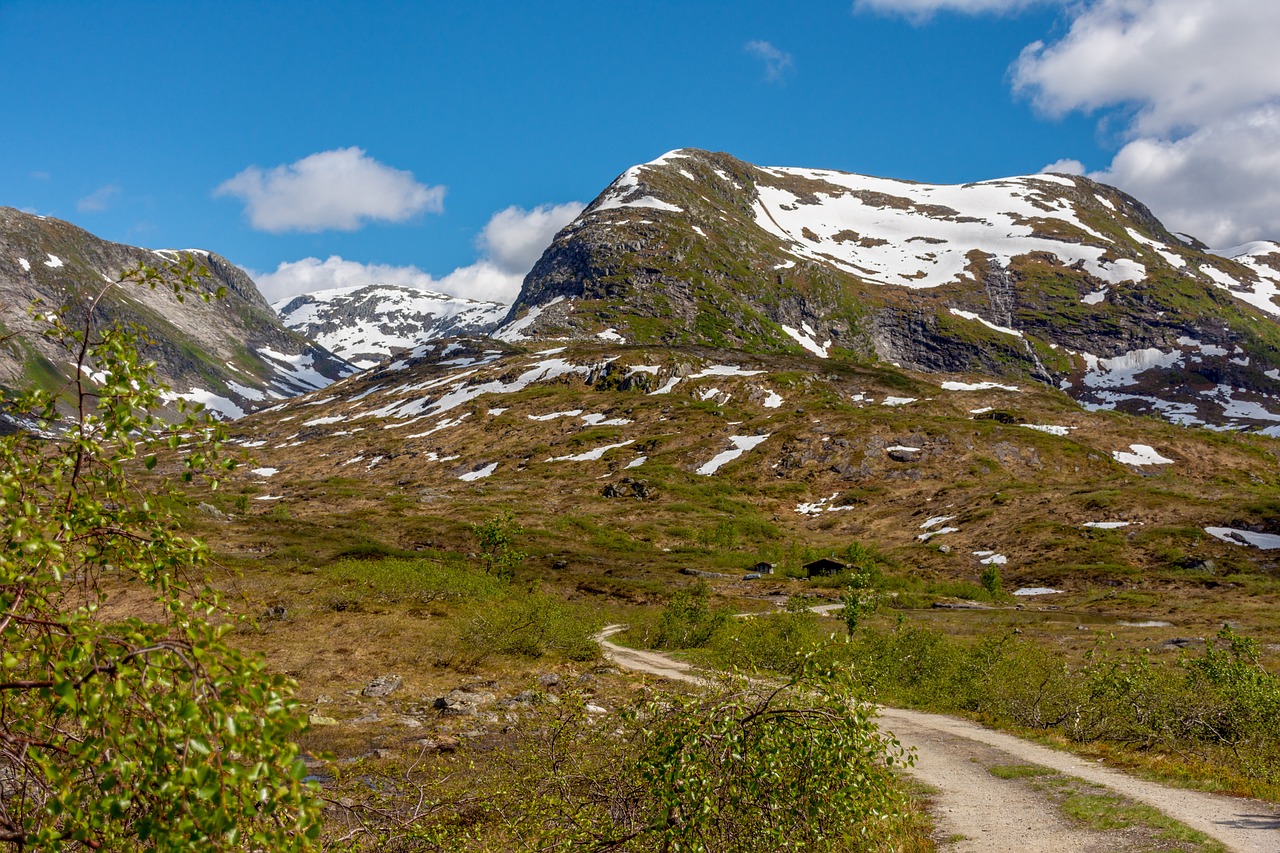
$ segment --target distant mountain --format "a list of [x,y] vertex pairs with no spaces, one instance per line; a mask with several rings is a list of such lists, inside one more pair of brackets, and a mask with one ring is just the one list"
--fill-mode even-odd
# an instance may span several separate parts
[[170,289],[126,285],[110,288],[98,308],[103,321],[135,322],[144,327],[151,342],[143,347],[142,356],[156,362],[158,377],[178,396],[205,404],[222,418],[234,418],[321,387],[355,372],[355,367],[301,335],[284,327],[246,274],[224,258],[203,250],[150,250],[105,241],[69,223],[0,207],[0,336],[13,335],[0,349],[0,390],[10,393],[36,384],[56,391],[68,380],[68,357],[40,334],[44,326],[27,312],[36,300],[51,308],[66,306],[75,314],[105,284],[140,262],[158,268],[192,255],[208,272],[201,285],[210,292],[225,287],[225,298],[207,303],[195,296],[179,302]]
[[1258,242],[1216,255],[1194,240],[1171,234],[1140,202],[1113,188],[1076,175],[1034,175],[952,186],[931,185],[816,169],[758,167],[724,155],[686,148],[627,170],[560,234],[536,264],[495,338],[510,343],[589,339],[628,344],[708,345],[756,353],[793,353],[861,363],[880,361],[924,372],[966,373],[1010,380],[1032,379],[1064,390],[1086,407],[1157,415],[1177,423],[1280,429],[1280,304],[1280,245]]
[[402,350],[410,350],[428,341],[458,335],[483,335],[494,329],[507,313],[509,306],[451,296],[430,291],[390,285],[377,284],[320,291],[278,301],[274,306],[286,326],[308,337],[360,367],[367,368]]

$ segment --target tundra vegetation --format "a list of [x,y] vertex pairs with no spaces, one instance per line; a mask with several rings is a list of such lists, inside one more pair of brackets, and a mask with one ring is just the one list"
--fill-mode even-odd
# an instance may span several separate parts
[[[393,770],[359,763],[344,773],[334,764],[325,796],[300,755],[308,717],[294,697],[295,683],[239,644],[259,632],[206,577],[208,547],[180,533],[177,513],[186,500],[160,473],[212,491],[235,462],[222,452],[224,430],[197,411],[172,424],[159,418],[165,392],[138,353],[144,330],[100,323],[94,309],[107,289],[135,284],[202,296],[199,269],[189,263],[171,276],[146,266],[127,272],[84,306],[46,313],[50,335],[72,354],[75,380],[67,389],[33,391],[5,403],[24,428],[0,438],[0,502],[5,514],[0,555],[0,840],[15,849],[173,850],[442,849],[684,850],[892,850],[922,843],[917,820],[894,772],[911,758],[877,727],[849,670],[813,659],[796,667],[786,682],[765,689],[738,677],[696,694],[646,693],[603,720],[581,691],[532,697],[490,756],[443,751]],[[519,580],[518,524],[505,512],[470,528],[481,551],[479,560],[423,560],[362,544],[325,568],[333,613],[358,613],[375,599],[418,607],[458,606],[454,667],[480,672],[498,657],[580,662],[597,658],[594,614]],[[694,591],[671,622],[670,645],[684,647],[704,639],[705,592]],[[343,597],[343,581],[357,581],[362,595]],[[326,800],[333,819],[323,838],[320,817]],[[291,513],[267,511],[271,523],[288,524]]]
[[[264,500],[262,481],[232,472],[219,426],[198,420],[167,427],[152,414],[162,398],[137,354],[137,330],[95,327],[91,309],[73,329],[54,311],[51,331],[81,362],[68,423],[47,391],[12,405],[32,414],[27,430],[4,438],[3,660],[0,712],[4,742],[6,839],[16,847],[64,844],[102,849],[243,848],[582,850],[927,849],[922,819],[895,772],[910,758],[874,727],[870,701],[967,714],[1200,784],[1276,798],[1280,693],[1265,643],[1232,628],[1179,652],[1085,633],[1060,636],[932,622],[920,607],[957,598],[1012,613],[1001,572],[907,530],[905,547],[845,534],[849,512],[794,523],[787,512],[810,494],[803,483],[731,465],[715,477],[696,477],[666,454],[676,435],[646,439],[645,495],[609,496],[538,464],[549,444],[525,452],[531,465],[457,491],[382,469],[289,479],[288,501]],[[961,523],[1053,546],[1037,580],[1073,579],[1075,604],[1140,612],[1171,588],[1183,612],[1264,614],[1276,582],[1239,555],[1206,559],[1202,528],[1168,523],[1129,532],[1073,528],[1021,512],[1047,493],[1041,480],[972,454],[965,469],[949,465],[937,498],[963,507]],[[1027,446],[1104,472],[1079,486],[1063,472],[1067,500],[1091,512],[1204,500],[1198,480],[1122,474],[1076,445],[1024,430]],[[615,640],[676,655],[727,675],[712,689],[688,690],[614,672],[600,660],[596,632],[619,621],[631,626]],[[1275,514],[1263,438],[1194,435],[1198,447],[1252,447],[1258,463],[1212,482],[1243,515]],[[914,480],[883,477],[832,496],[832,506],[902,507]],[[915,414],[821,408],[869,430],[899,428]],[[584,388],[566,384],[531,389],[543,411],[571,409]],[[729,407],[694,401],[679,404],[697,429],[741,414]],[[949,416],[929,421],[940,430],[992,438],[999,424]],[[849,570],[835,577],[804,579],[802,565],[821,556],[836,556]],[[393,671],[401,692],[375,697],[360,686]],[[359,435],[391,456],[403,449],[378,429]],[[570,437],[588,448],[620,437],[611,429]],[[748,583],[742,575],[762,559],[776,564],[776,574]],[[1213,583],[1222,596],[1193,598],[1185,591]],[[831,617],[809,611],[821,603],[845,605]],[[608,390],[610,405],[632,405],[622,391]],[[143,285],[161,282],[158,272],[138,271]],[[691,565],[710,578],[677,575]]]

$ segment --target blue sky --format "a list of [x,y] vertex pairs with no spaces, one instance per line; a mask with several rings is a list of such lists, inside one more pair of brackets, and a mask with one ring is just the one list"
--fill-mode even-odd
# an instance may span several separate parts
[[0,0],[0,84],[9,131],[0,136],[0,204],[66,219],[108,239],[154,247],[206,247],[255,272],[269,296],[375,278],[506,299],[550,234],[624,169],[681,146],[721,150],[760,164],[822,167],[931,182],[960,182],[1036,171],[1054,162],[1129,188],[1172,224],[1219,245],[1280,235],[1280,74],[1272,58],[1280,27],[1273,0],[846,0],[800,4],[777,2],[155,3]]

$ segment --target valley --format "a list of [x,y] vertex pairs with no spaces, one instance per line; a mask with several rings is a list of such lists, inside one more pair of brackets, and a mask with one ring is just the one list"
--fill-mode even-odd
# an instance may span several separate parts
[[[817,827],[828,825],[819,783],[842,778],[831,756],[869,754],[867,790],[894,806],[840,814],[849,835],[830,849],[947,849],[957,829],[885,766],[897,747],[866,740],[870,703],[884,704],[883,729],[925,725],[903,708],[960,715],[1173,784],[1275,803],[1280,797],[1280,680],[1280,334],[1275,243],[1219,254],[1168,230],[1137,200],[1083,177],[1044,175],[945,187],[814,170],[755,167],[724,154],[682,149],[626,171],[551,242],[511,307],[372,285],[286,300],[277,319],[248,287],[214,306],[294,349],[276,359],[308,381],[291,385],[248,357],[266,351],[182,332],[226,325],[165,302],[170,323],[147,355],[163,379],[217,416],[236,464],[213,485],[199,479],[164,493],[206,449],[181,438],[129,470],[144,495],[209,547],[209,579],[230,605],[217,615],[232,643],[292,680],[309,727],[296,740],[325,812],[332,849],[506,849],[572,827],[574,849],[642,849],[656,829],[638,816],[663,808],[669,830],[686,806],[658,800],[695,782],[660,782],[648,749],[668,735],[689,748],[750,731],[750,721],[802,719],[804,726],[754,759],[774,763]],[[77,292],[27,257],[68,258],[84,290],[120,273],[145,250],[106,246],[70,226],[16,213],[0,266],[12,293]],[[1067,825],[1100,849],[1213,850],[1216,842],[1145,825],[1135,838]],[[65,386],[66,365],[16,337],[5,382]],[[154,617],[146,590],[107,577],[105,620]],[[148,319],[161,310],[111,290],[111,317]],[[183,250],[211,278],[244,284],[216,255]],[[714,766],[729,779],[751,768],[700,754],[690,773]],[[1062,802],[1079,793],[1035,788],[1031,803]],[[687,682],[686,666],[711,674],[714,690]],[[839,563],[830,577],[805,569],[822,557]],[[623,659],[669,669],[637,675]],[[740,832],[784,833],[770,820]],[[761,691],[781,677],[797,689]]]

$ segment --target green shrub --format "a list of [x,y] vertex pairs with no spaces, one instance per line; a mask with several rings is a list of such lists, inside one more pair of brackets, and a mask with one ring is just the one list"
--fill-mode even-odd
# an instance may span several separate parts
[[881,701],[941,711],[972,711],[1006,724],[1057,732],[1074,741],[1112,743],[1132,749],[1178,753],[1272,785],[1280,781],[1280,677],[1260,666],[1258,643],[1225,627],[1200,656],[1185,655],[1176,662],[1157,662],[1145,651],[1115,650],[1101,643],[1079,664],[1072,664],[1051,647],[1007,635],[990,635],[970,644],[902,621],[889,631],[860,630],[852,642],[837,648]]
[[754,617],[728,620],[713,633],[706,644],[710,660],[718,669],[739,668],[749,671],[769,671],[790,675],[798,671],[804,661],[805,653],[826,637],[821,618],[810,612],[794,612],[769,613]]
[[809,657],[786,685],[762,687],[743,678],[730,678],[690,695],[663,693],[636,706],[622,706],[603,718],[588,706],[598,700],[576,691],[565,692],[558,703],[535,704],[514,721],[482,761],[465,751],[414,762],[411,769],[378,762],[362,765],[334,796],[350,797],[350,805],[332,813],[336,832],[350,833],[360,850],[536,850],[554,853],[681,851],[732,853],[805,850],[820,853],[929,849],[895,771],[912,760],[896,740],[878,730],[858,685],[847,669],[821,667]]
[[[306,724],[288,678],[268,672],[266,662],[229,646],[227,624],[237,620],[214,589],[191,582],[206,570],[207,545],[181,536],[173,508],[168,483],[135,481],[165,453],[179,465],[183,482],[217,478],[234,464],[220,453],[226,430],[198,413],[171,425],[160,419],[165,389],[139,354],[145,335],[137,328],[99,323],[103,298],[126,282],[211,296],[204,273],[189,254],[172,276],[142,265],[96,291],[69,287],[67,292],[85,297],[74,320],[39,309],[48,322],[46,336],[70,354],[73,380],[65,389],[73,416],[63,418],[56,395],[39,389],[3,405],[33,426],[0,437],[0,731],[4,784],[0,839],[20,850],[142,850],[314,849],[321,814],[294,739]],[[104,613],[108,587],[150,604],[131,617]]]
[[989,597],[993,600],[999,600],[1003,595],[1003,591],[1001,574],[998,565],[993,563],[984,566],[980,575],[980,582]]
[[461,632],[462,655],[473,667],[496,653],[531,658],[538,658],[550,655],[570,660],[583,661],[596,659],[601,653],[593,635],[603,626],[598,615],[588,609],[571,605],[556,597],[539,593],[521,593],[508,598],[490,602],[472,608],[464,620]]
[[709,602],[710,589],[704,580],[700,580],[695,584],[677,591],[662,610],[652,644],[655,648],[668,649],[689,649],[704,646],[718,630],[731,618],[727,611],[713,610]]
[[471,525],[481,551],[481,557],[488,572],[505,580],[513,578],[517,566],[524,561],[526,555],[515,548],[516,539],[523,533],[523,529],[515,520],[512,512],[505,511],[479,524]]

